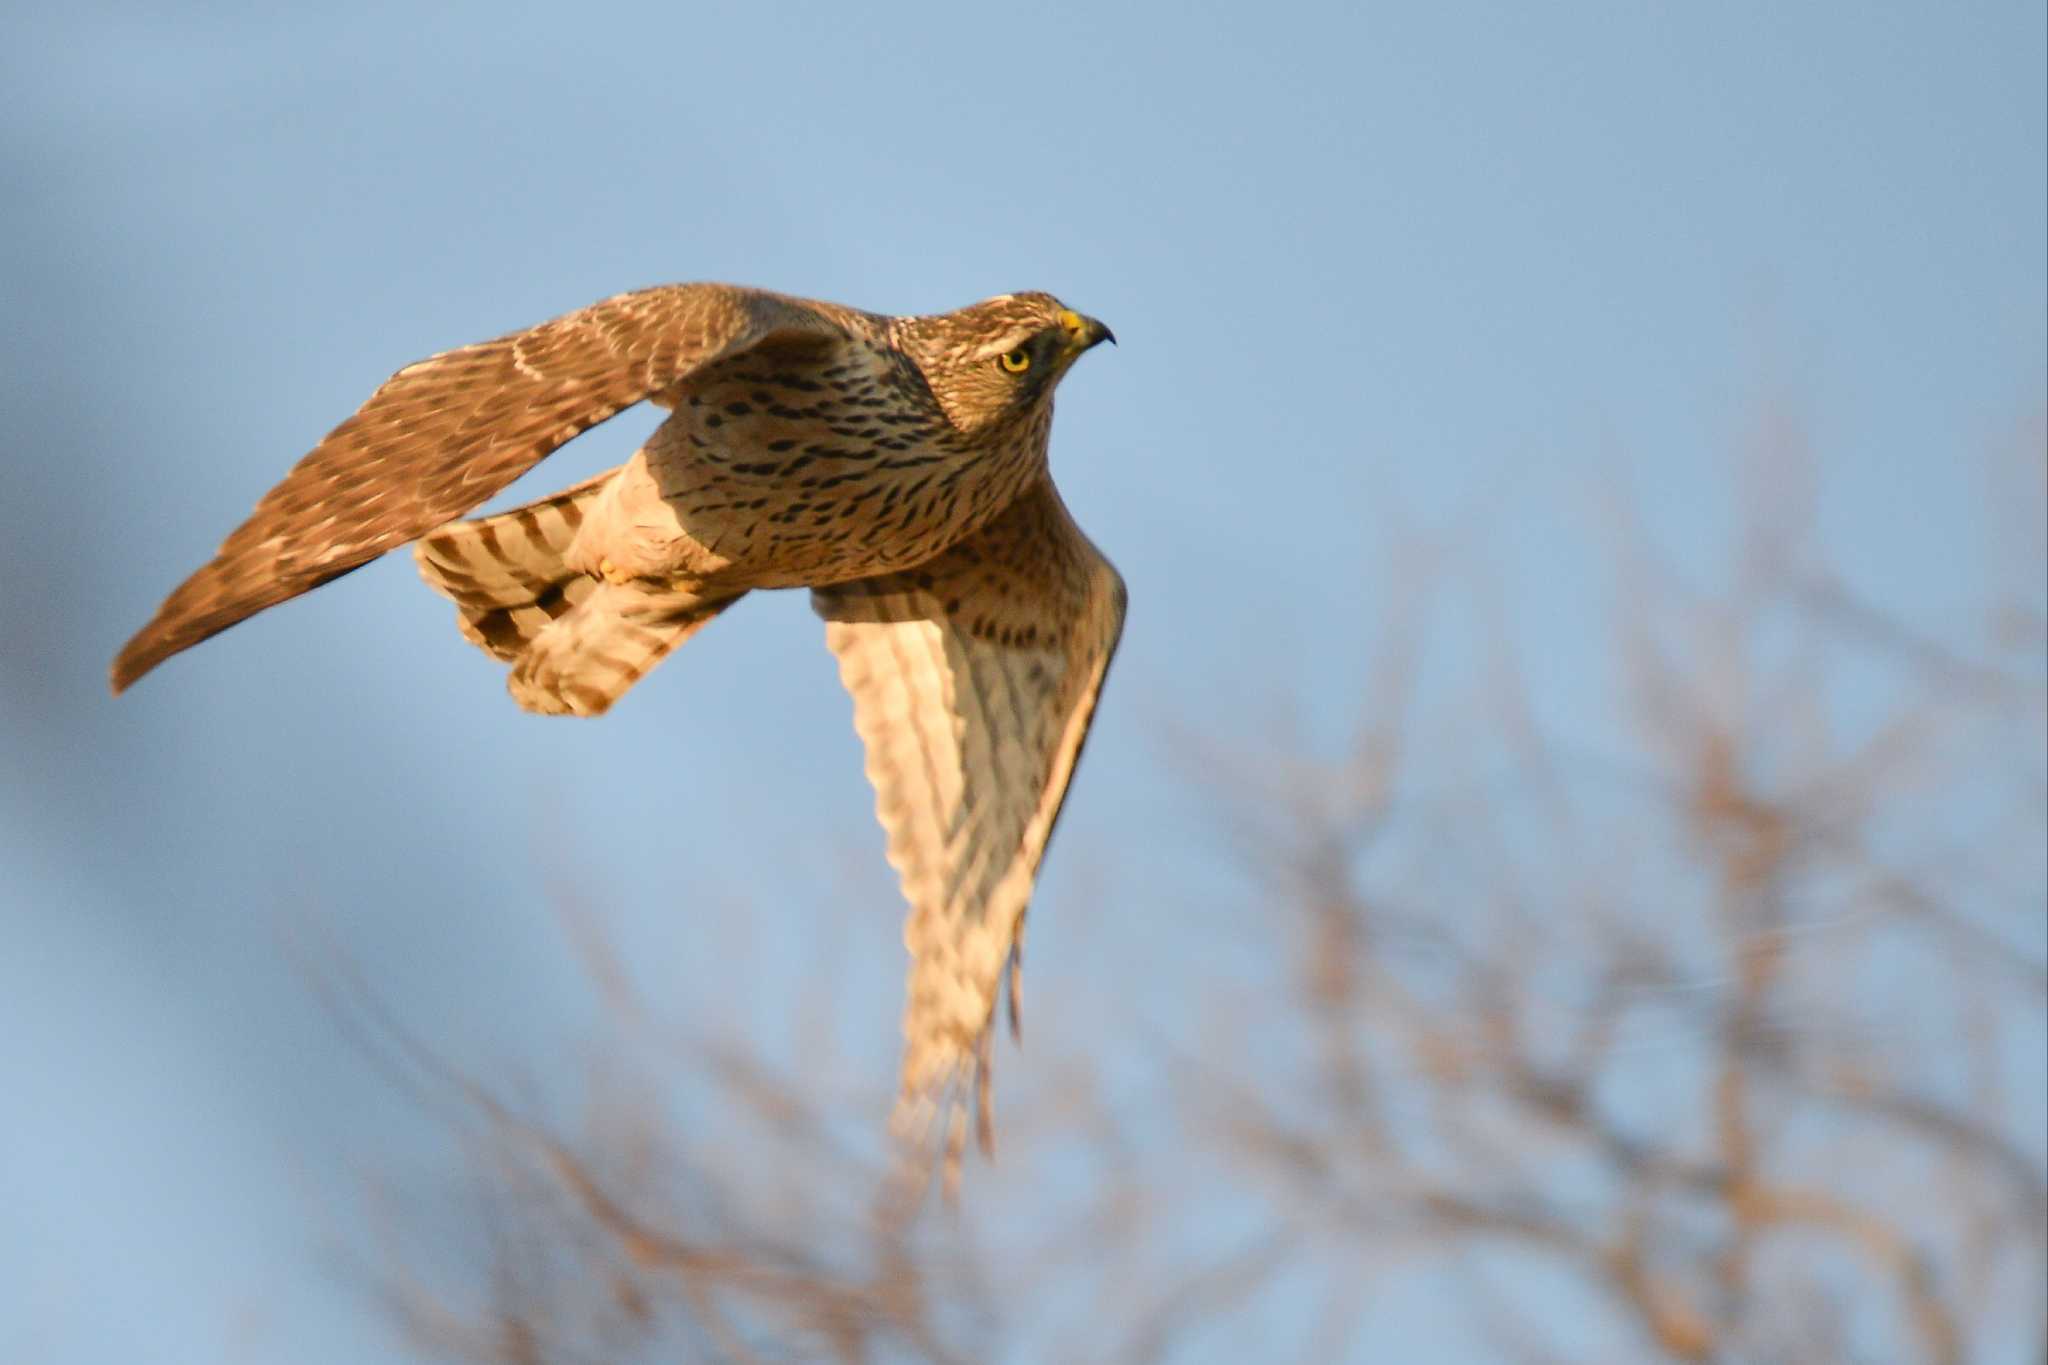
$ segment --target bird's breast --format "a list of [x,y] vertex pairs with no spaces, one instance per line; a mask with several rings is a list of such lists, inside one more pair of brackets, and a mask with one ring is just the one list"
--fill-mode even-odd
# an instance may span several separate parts
[[921,563],[979,528],[1030,485],[1044,466],[1042,437],[1035,457],[1022,443],[970,439],[952,428],[922,384],[908,384],[886,367],[855,358],[797,371],[750,365],[719,373],[677,394],[673,413],[646,446],[647,468],[662,504],[680,534],[733,581],[766,588],[813,585],[887,572]]

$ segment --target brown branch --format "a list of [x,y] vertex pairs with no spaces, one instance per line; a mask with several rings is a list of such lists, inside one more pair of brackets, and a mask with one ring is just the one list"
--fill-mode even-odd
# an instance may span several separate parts
[[1930,1359],[1937,1365],[1959,1365],[1963,1352],[1958,1325],[1941,1298],[1938,1282],[1929,1263],[1903,1234],[1876,1216],[1857,1209],[1823,1191],[1766,1185],[1745,1185],[1734,1190],[1735,1207],[1741,1220],[1755,1228],[1797,1225],[1833,1233],[1859,1249],[1894,1277]]

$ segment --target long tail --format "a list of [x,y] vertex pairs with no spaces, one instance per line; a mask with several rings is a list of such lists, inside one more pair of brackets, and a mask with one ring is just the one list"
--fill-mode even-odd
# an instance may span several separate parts
[[545,714],[600,715],[646,673],[737,597],[706,598],[654,585],[607,583],[564,562],[591,503],[612,478],[613,470],[543,500],[495,516],[446,525],[416,543],[415,559],[426,582],[456,603],[461,634],[497,659],[513,665],[507,688],[522,708]]

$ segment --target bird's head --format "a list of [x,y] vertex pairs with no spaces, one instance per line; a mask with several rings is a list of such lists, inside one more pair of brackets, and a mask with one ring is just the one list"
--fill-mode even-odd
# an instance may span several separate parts
[[917,363],[952,423],[962,431],[975,432],[1049,411],[1053,390],[1075,360],[1100,342],[1116,340],[1107,325],[1074,311],[1048,293],[1030,292],[994,297],[950,313],[904,319],[900,344]]

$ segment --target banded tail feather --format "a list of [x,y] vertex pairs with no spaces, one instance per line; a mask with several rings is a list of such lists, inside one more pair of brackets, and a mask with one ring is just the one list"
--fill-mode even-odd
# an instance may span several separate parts
[[600,715],[651,669],[736,597],[701,598],[675,589],[640,583],[610,584],[568,565],[567,557],[594,499],[601,495],[616,471],[610,471],[550,497],[494,516],[449,524],[418,541],[414,555],[424,581],[457,604],[460,633],[499,661],[513,665],[507,688],[520,707],[541,714]]
[[495,516],[451,523],[422,538],[415,546],[415,560],[426,583],[456,603],[461,634],[502,662],[514,662],[541,630],[585,601],[599,581],[567,567],[565,558],[589,507],[617,471],[609,471],[550,497]]
[[701,599],[682,592],[649,590],[639,585],[599,583],[586,599],[537,634],[519,655],[508,680],[508,690],[522,709],[541,714],[601,715],[651,669],[742,594]]

